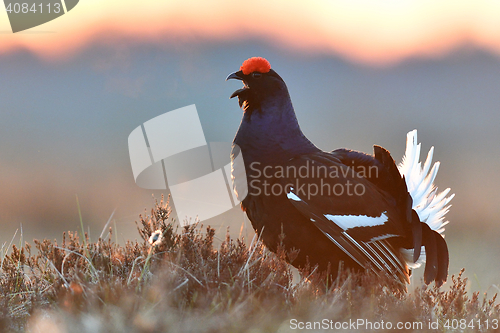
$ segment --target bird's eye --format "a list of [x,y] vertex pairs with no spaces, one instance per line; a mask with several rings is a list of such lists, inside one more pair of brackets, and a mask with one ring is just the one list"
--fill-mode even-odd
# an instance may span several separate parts
[[252,72],[252,77],[258,79],[262,77],[262,74],[258,72],[254,72],[253,74]]

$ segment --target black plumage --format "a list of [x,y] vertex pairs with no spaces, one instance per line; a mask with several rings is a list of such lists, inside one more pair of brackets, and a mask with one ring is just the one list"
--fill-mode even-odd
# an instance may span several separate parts
[[244,63],[240,71],[229,75],[227,79],[237,79],[244,82],[244,87],[236,91],[231,97],[238,97],[240,106],[244,109],[243,119],[234,140],[234,152],[241,150],[248,184],[248,193],[241,203],[255,230],[269,249],[276,251],[279,244],[283,244],[286,250],[298,249],[298,254],[290,263],[297,267],[303,267],[307,264],[316,265],[322,270],[339,267],[340,260],[345,267],[357,270],[371,269],[378,274],[387,274],[402,282],[409,282],[410,271],[402,251],[414,249],[411,261],[415,262],[420,256],[421,245],[425,248],[427,260],[424,276],[426,284],[435,281],[439,286],[446,281],[448,269],[448,251],[444,238],[420,220],[418,215],[412,208],[412,199],[405,182],[389,152],[382,147],[374,146],[374,156],[342,148],[325,153],[307,139],[300,129],[285,82],[263,58],[251,58]]

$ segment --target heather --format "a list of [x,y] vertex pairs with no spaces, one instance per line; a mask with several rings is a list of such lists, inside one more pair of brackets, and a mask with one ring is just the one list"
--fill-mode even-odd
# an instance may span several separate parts
[[[155,202],[151,211],[139,216],[136,226],[141,240],[119,244],[114,240],[112,228],[106,229],[98,240],[91,240],[82,230],[64,233],[60,242],[44,240],[21,244],[5,244],[2,248],[0,286],[0,331],[5,332],[271,332],[308,331],[394,331],[398,322],[407,325],[401,330],[412,332],[482,332],[499,331],[494,321],[500,319],[500,309],[495,296],[467,292],[467,280],[460,271],[451,277],[450,287],[445,289],[422,285],[409,293],[390,280],[365,273],[346,273],[333,280],[309,266],[297,274],[283,259],[294,254],[280,249],[276,255],[268,251],[256,235],[252,240],[227,237],[217,244],[214,229],[197,223],[182,228],[171,216],[167,199]],[[354,329],[344,324],[364,322]]]

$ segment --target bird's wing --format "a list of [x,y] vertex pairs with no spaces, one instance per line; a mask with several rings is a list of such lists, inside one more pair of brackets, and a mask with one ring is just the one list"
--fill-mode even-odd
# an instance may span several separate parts
[[410,252],[404,254],[408,257],[407,263],[413,267],[417,267],[421,264],[416,264],[417,260],[420,256],[422,249],[422,242],[423,234],[420,215],[415,212],[412,208],[414,207],[413,196],[409,192],[406,183],[408,182],[405,178],[405,174],[401,174],[390,154],[387,150],[379,146],[374,146],[374,154],[370,155],[361,152],[344,149],[338,149],[332,152],[332,155],[336,156],[340,161],[343,164],[360,168],[371,168],[376,167],[377,173],[369,173],[366,179],[373,183],[377,188],[389,194],[394,201],[395,205],[401,209],[405,215],[405,220],[411,223],[413,246]]
[[390,154],[387,150],[379,146],[374,146],[374,154],[370,155],[365,153],[346,149],[338,149],[330,153],[342,162],[342,164],[362,170],[367,169],[373,172],[367,172],[365,178],[374,184],[377,188],[386,192],[395,200],[397,205],[406,207],[407,221],[411,219],[411,198],[406,187],[404,176],[400,175],[395,163]]
[[[287,190],[287,197],[300,213],[308,219],[345,253],[363,268],[371,267],[375,272],[386,272],[401,281],[408,281],[408,275],[407,268],[393,248],[387,240],[389,238],[406,236],[407,231],[405,227],[398,222],[400,219],[390,196],[377,188],[375,184],[368,180],[361,174],[363,170],[343,165],[334,154],[324,153],[313,153],[292,159],[287,166],[287,170],[298,170],[295,175],[288,174],[288,178],[284,179],[284,185]],[[365,175],[370,170],[364,170]]]

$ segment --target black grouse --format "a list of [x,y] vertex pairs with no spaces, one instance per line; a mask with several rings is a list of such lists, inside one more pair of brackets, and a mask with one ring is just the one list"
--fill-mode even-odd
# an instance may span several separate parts
[[449,260],[447,245],[443,237],[444,218],[453,195],[447,196],[449,189],[439,193],[433,184],[440,163],[430,168],[433,151],[432,147],[423,166],[419,163],[420,150],[415,131],[408,133],[406,155],[398,168],[387,149],[374,145],[374,155],[343,149],[326,152],[319,149],[302,133],[285,83],[264,58],[254,57],[245,61],[239,70],[226,77],[243,81],[244,87],[234,92],[230,98],[237,97],[244,114],[233,143],[232,158],[232,176],[234,190],[255,230],[269,249],[275,252],[281,243],[287,251],[294,249],[299,250],[297,256],[288,258],[291,264],[299,268],[309,264],[325,271],[329,266],[332,275],[336,276],[340,261],[345,268],[357,270],[370,269],[378,275],[386,274],[403,283],[409,283],[410,270],[425,261],[424,279],[427,284],[433,281],[439,286],[447,280]]

